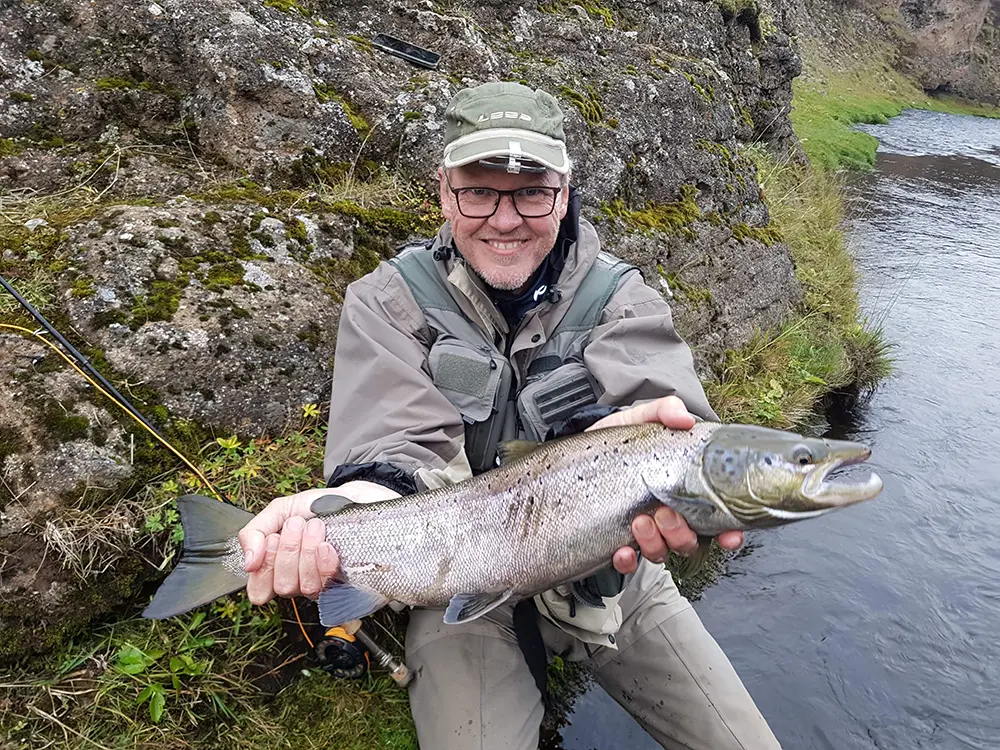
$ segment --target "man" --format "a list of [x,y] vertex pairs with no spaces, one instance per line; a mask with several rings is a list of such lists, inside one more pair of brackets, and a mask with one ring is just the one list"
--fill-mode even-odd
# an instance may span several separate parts
[[[633,268],[601,253],[594,226],[579,216],[559,106],[551,95],[512,83],[491,83],[459,92],[447,108],[444,162],[438,170],[444,225],[432,244],[408,248],[347,289],[339,328],[325,469],[328,485],[357,502],[373,502],[461,480],[494,466],[498,440],[519,437],[542,439],[588,428],[659,420],[673,428],[690,429],[696,418],[716,419],[694,372],[690,351],[673,329],[669,307]],[[416,675],[409,692],[420,745],[428,750],[471,748],[536,749],[543,706],[545,652],[589,662],[599,683],[665,748],[770,750],[779,746],[730,664],[662,565],[670,549],[690,555],[697,539],[680,516],[664,507],[632,524],[642,559],[628,546],[617,551],[605,572],[516,604],[506,604],[469,623],[445,626],[441,610],[410,610],[405,659]],[[258,605],[275,596],[316,595],[337,570],[337,558],[311,505],[326,489],[275,500],[240,533],[250,575],[247,595]],[[731,550],[743,543],[740,532],[726,532],[718,541]]]

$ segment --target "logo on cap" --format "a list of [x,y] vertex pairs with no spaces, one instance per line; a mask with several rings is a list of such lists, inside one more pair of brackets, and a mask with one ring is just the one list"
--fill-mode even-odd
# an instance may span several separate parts
[[478,120],[479,123],[495,120],[504,119],[516,119],[528,122],[532,122],[532,118],[529,114],[510,111],[499,111],[488,114],[483,114],[479,115]]

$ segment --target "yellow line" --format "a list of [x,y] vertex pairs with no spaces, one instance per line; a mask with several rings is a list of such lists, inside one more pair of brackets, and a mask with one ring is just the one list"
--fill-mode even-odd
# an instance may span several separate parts
[[152,430],[127,409],[118,399],[108,392],[82,369],[65,353],[55,344],[34,331],[21,326],[0,323],[0,329],[9,329],[33,337],[53,350],[96,389],[120,408],[169,450],[183,461],[215,496],[220,502],[224,501],[221,495],[199,469],[181,453],[157,433]]

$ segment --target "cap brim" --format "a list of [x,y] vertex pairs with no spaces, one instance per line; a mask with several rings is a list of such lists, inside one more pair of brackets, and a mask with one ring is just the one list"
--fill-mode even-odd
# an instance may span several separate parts
[[562,175],[569,172],[569,161],[565,146],[562,142],[530,131],[519,129],[495,129],[475,132],[455,141],[446,147],[444,157],[444,167],[450,168],[458,167],[485,159],[494,159],[498,157],[516,157],[518,161],[535,162]]

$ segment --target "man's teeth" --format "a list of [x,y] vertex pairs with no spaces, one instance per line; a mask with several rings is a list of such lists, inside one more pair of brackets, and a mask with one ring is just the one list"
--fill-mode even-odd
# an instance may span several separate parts
[[504,242],[490,241],[491,246],[499,250],[512,250],[516,249],[522,245],[523,241]]

